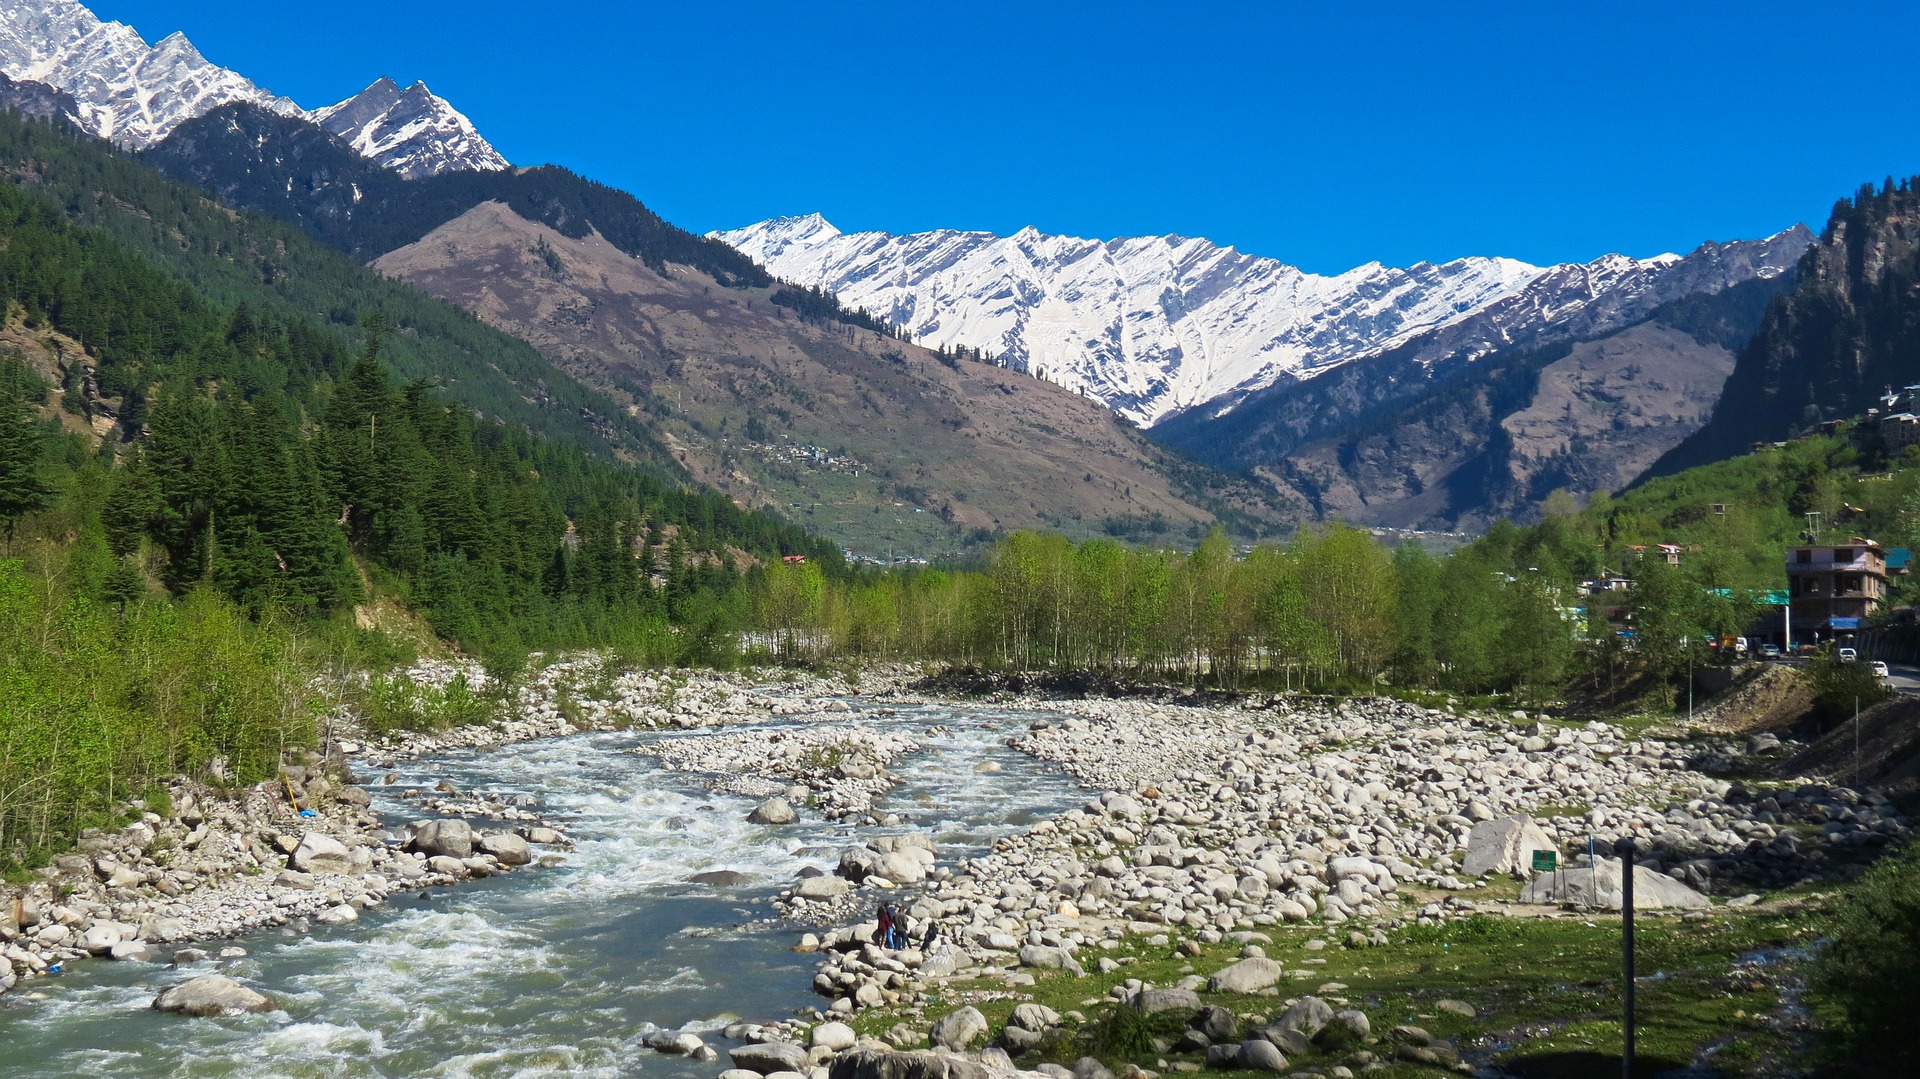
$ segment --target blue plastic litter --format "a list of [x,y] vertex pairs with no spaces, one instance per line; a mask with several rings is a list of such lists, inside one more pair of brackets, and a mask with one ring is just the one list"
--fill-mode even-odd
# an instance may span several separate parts
[[318,813],[310,809],[301,809],[298,814],[300,817],[307,818],[318,817]]

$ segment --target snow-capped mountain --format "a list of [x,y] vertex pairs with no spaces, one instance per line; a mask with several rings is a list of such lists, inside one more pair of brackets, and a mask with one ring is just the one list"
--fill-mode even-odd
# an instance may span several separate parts
[[348,140],[357,151],[412,178],[446,171],[505,169],[509,164],[475,130],[467,118],[418,83],[404,92],[385,78],[353,98],[312,113],[233,72],[207,61],[184,35],[176,32],[150,47],[136,31],[125,24],[103,21],[77,0],[0,0],[0,72],[16,80],[38,82],[73,96],[82,128],[130,149],[145,149],[159,142],[182,122],[233,102],[246,102],[315,122]]
[[89,9],[71,0],[5,0],[0,3],[0,70],[14,79],[39,82],[71,94],[78,101],[82,122],[94,133],[131,148],[143,148],[157,142],[182,121],[230,101],[249,101],[288,115],[300,112],[293,102],[262,89],[236,73],[209,63],[181,33],[172,34],[150,48],[130,26],[98,19]]
[[[1444,355],[1505,343],[1546,322],[1572,322],[1586,309],[1609,310],[1639,296],[1658,294],[1661,279],[1699,276],[1693,256],[1665,255],[1643,261],[1613,254],[1588,264],[1539,267],[1509,259],[1476,257],[1393,269],[1374,262],[1329,277],[1197,239],[1172,236],[1096,240],[1048,235],[1029,228],[1010,237],[948,230],[900,236],[877,232],[844,234],[816,214],[714,233],[783,279],[826,290],[899,326],[925,345],[985,349],[1034,374],[1094,396],[1135,422],[1148,426],[1175,412],[1216,401],[1218,409],[1276,382],[1308,379],[1347,362],[1407,344],[1449,327],[1472,327]],[[1750,275],[1779,272],[1793,260],[1762,259]]]
[[344,140],[359,153],[394,170],[407,179],[453,171],[500,171],[510,165],[476,130],[469,119],[418,81],[403,91],[393,80],[382,77],[355,97],[311,113],[309,119]]

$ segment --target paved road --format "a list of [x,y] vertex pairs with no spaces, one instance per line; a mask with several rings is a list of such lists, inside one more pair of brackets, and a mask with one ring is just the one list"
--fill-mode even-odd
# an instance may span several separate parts
[[[1920,696],[1920,666],[1889,664],[1889,677],[1885,680],[1889,688],[1903,695]],[[1771,662],[1803,667],[1810,661],[1803,657],[1782,657]]]

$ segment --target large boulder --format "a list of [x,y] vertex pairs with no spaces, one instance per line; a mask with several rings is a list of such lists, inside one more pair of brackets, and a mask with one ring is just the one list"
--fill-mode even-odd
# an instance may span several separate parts
[[1526,814],[1479,822],[1471,830],[1461,873],[1461,877],[1472,878],[1491,873],[1506,873],[1520,878],[1531,872],[1534,851],[1558,851],[1554,843]]
[[805,1072],[810,1057],[805,1048],[793,1042],[761,1042],[734,1047],[729,1052],[729,1056],[736,1067],[767,1075],[782,1071]]
[[[1537,875],[1521,890],[1520,902],[1549,904],[1570,903],[1620,911],[1624,905],[1620,859],[1599,858],[1594,866],[1572,868]],[[1692,909],[1710,906],[1708,898],[1675,878],[1644,866],[1634,865],[1635,910],[1671,908]]]
[[935,1023],[929,1031],[929,1039],[932,1046],[963,1052],[973,1042],[985,1035],[988,1030],[988,1023],[982,1014],[970,1005],[949,1014]]
[[751,811],[746,819],[753,823],[767,825],[786,825],[794,823],[797,819],[797,815],[791,804],[785,798],[775,797],[762,802]]
[[1286,971],[1282,964],[1271,959],[1256,957],[1242,960],[1222,969],[1209,979],[1208,987],[1210,992],[1248,994],[1275,986]]
[[476,845],[480,852],[491,855],[503,865],[514,866],[529,864],[532,860],[529,844],[525,838],[513,833],[491,833],[480,837]]
[[406,849],[434,857],[445,857],[461,860],[472,857],[474,837],[471,828],[466,821],[457,819],[441,819],[422,822],[416,825]]
[[1065,970],[1077,976],[1084,976],[1085,972],[1083,968],[1065,948],[1040,945],[1027,945],[1020,948],[1018,955],[1021,964],[1027,967]]
[[936,1052],[895,1052],[880,1050],[856,1050],[835,1056],[830,1066],[829,1079],[989,1079],[991,1074],[986,1067],[977,1062]]
[[839,876],[857,883],[875,875],[896,884],[920,883],[925,880],[934,863],[932,851],[916,846],[906,846],[892,850],[877,850],[873,844],[844,851],[836,870]]
[[338,840],[323,833],[308,830],[301,837],[290,857],[289,866],[298,872],[340,874],[354,871],[350,849]]
[[1061,1018],[1053,1009],[1040,1004],[1029,1002],[1017,1005],[1007,1021],[1010,1027],[1038,1033],[1060,1026]]
[[204,975],[189,980],[164,991],[157,996],[152,1005],[156,1010],[191,1016],[227,1015],[273,1011],[277,1006],[271,998],[222,975]]

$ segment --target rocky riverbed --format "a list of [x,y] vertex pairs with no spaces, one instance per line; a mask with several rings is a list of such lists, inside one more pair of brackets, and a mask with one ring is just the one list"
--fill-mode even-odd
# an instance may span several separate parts
[[[785,874],[766,911],[793,926],[822,1004],[810,1017],[633,1032],[645,1047],[695,1063],[731,1040],[745,1070],[877,1079],[962,1072],[960,1064],[882,1053],[927,1044],[969,1052],[967,1067],[1014,1068],[1078,1020],[1037,1007],[991,1031],[945,1004],[959,985],[979,1001],[1020,1001],[1041,980],[1100,978],[1103,999],[1138,1009],[1190,1012],[1206,1064],[1272,1069],[1333,1022],[1338,996],[1313,1032],[1281,1021],[1320,984],[1310,962],[1266,955],[1276,939],[1320,949],[1376,948],[1401,931],[1487,912],[1535,917],[1619,905],[1619,863],[1586,861],[1587,844],[1634,840],[1638,895],[1692,916],[1756,903],[1764,890],[1837,878],[1857,859],[1906,836],[1911,824],[1882,796],[1818,783],[1741,785],[1718,772],[1760,773],[1776,748],[1763,742],[1643,740],[1608,724],[1560,725],[1533,716],[1435,710],[1387,700],[1198,702],[1014,698],[983,704],[929,706],[908,687],[909,671],[865,675],[857,687],[838,677],[611,673],[584,656],[545,666],[521,689],[510,717],[484,726],[376,738],[343,724],[330,754],[232,798],[179,783],[170,804],[115,835],[96,834],[43,879],[0,898],[1,985],[89,955],[195,963],[202,951],[181,946],[267,927],[340,927],[404,891],[563,862],[589,805],[597,819],[630,821],[631,840],[704,852],[679,878],[719,889]],[[1086,795],[982,839],[938,827],[943,802],[1006,800],[1008,756],[973,753],[935,789],[917,789],[910,774],[951,738],[938,710],[995,726],[1016,758],[1071,776]],[[583,731],[659,732],[592,745],[686,778],[714,797],[697,805],[678,794],[640,810],[594,801],[599,770],[573,777],[572,819],[553,818],[541,793]],[[1261,1022],[1300,1036],[1258,1035],[1206,1015],[1212,993],[1274,998]],[[1142,950],[1232,956],[1157,982],[1124,976]],[[1413,1034],[1360,1035],[1354,1043],[1446,1066],[1453,1048]],[[912,947],[876,948],[869,912],[887,900],[908,919]],[[784,829],[809,837],[753,856],[764,866],[743,874],[724,844],[745,833],[777,846]],[[476,754],[491,761],[530,740],[531,771],[457,775]],[[436,663],[415,672],[423,685],[484,678],[475,669]],[[849,1035],[874,1010],[893,1023],[883,1042]],[[344,774],[417,819],[382,822],[365,787],[340,782]],[[1554,852],[1563,871],[1533,875],[1534,852]],[[603,887],[613,861],[569,888]],[[977,1053],[990,1037],[1007,1056]]]

